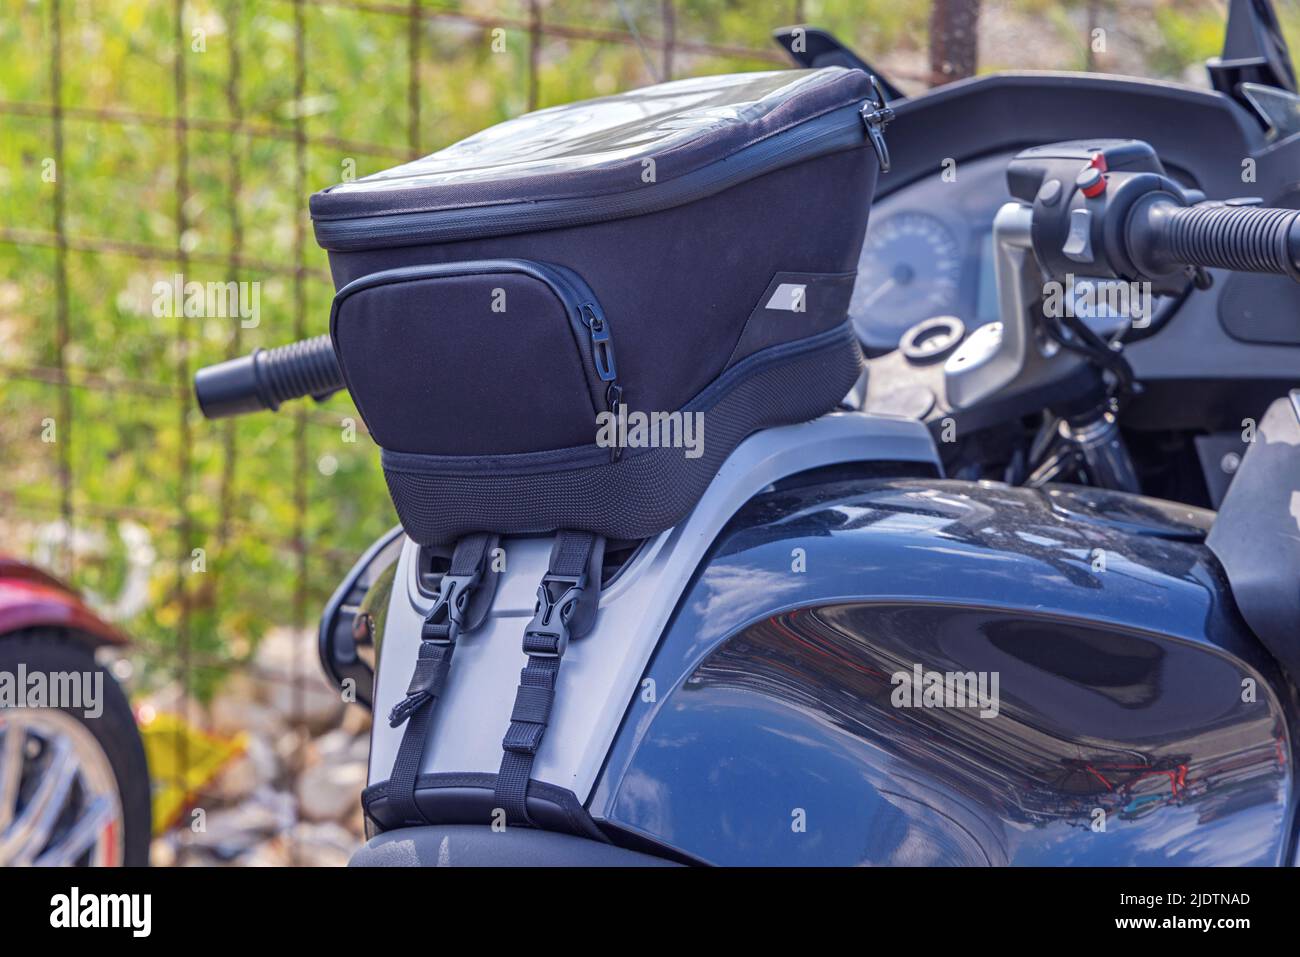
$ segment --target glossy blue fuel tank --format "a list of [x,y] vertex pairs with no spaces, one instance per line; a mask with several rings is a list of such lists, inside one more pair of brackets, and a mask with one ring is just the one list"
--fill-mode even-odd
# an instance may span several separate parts
[[1202,542],[1211,513],[1110,492],[1062,487],[1034,490],[952,481],[823,479],[760,494],[728,525],[684,596],[623,723],[589,807],[606,827],[698,861],[728,865],[983,864],[1088,865],[1261,865],[1289,861],[1295,812],[1290,685],[1238,616],[1220,567]]

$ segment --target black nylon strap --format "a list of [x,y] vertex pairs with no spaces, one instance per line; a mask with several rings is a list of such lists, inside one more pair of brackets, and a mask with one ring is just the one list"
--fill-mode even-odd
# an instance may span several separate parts
[[503,757],[496,783],[496,804],[505,810],[508,824],[532,824],[527,811],[527,793],[532,767],[547,727],[554,702],[560,662],[571,637],[581,637],[570,626],[590,627],[592,615],[581,616],[586,621],[574,621],[583,603],[597,602],[601,582],[588,580],[594,552],[603,541],[587,532],[561,531],[553,546],[548,571],[539,589],[536,612],[525,632],[522,648],[529,657],[522,671],[509,727],[503,739]]
[[576,577],[584,575],[597,537],[593,533],[574,531],[562,531],[558,533],[547,574],[554,575]]
[[[449,642],[441,643],[422,641],[416,666],[417,676],[426,665],[433,676],[428,684],[429,692],[410,712],[387,787],[388,796],[395,813],[400,814],[403,824],[419,824],[424,822],[415,802],[415,780],[419,773],[426,737],[432,720],[435,702],[448,672],[455,645]],[[416,685],[416,677],[412,678],[412,687]],[[407,700],[412,700],[409,690]]]
[[453,551],[448,574],[455,576],[468,576],[482,572],[486,562],[488,549],[493,536],[484,533],[480,533],[467,536],[458,541]]
[[394,706],[389,717],[390,725],[396,727],[405,721],[406,726],[386,788],[391,806],[405,824],[426,824],[415,802],[415,782],[419,773],[425,743],[437,701],[443,690],[469,598],[481,579],[487,561],[491,535],[477,534],[463,538],[456,544],[448,571],[443,577],[438,598],[423,624],[421,643],[406,696]]

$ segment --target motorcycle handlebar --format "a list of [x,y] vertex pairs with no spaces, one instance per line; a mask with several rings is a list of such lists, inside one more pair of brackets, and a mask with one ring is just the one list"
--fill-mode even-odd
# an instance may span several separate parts
[[1129,217],[1126,239],[1133,261],[1144,274],[1155,275],[1185,266],[1191,266],[1283,275],[1300,283],[1300,210],[1216,203],[1182,206],[1166,198],[1153,197],[1151,201],[1138,204]]
[[343,388],[344,382],[329,335],[323,335],[268,350],[258,349],[247,355],[200,369],[195,376],[194,387],[201,413],[209,420],[264,410],[275,410],[286,400],[309,396],[320,400]]

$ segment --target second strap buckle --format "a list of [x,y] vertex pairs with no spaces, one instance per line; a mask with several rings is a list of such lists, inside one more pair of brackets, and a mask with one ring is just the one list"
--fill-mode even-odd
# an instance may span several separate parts
[[569,625],[583,599],[587,586],[587,576],[568,576],[549,573],[543,578],[538,590],[538,600],[534,616],[524,633],[523,650],[529,655],[535,657],[561,657],[567,649],[571,635]]

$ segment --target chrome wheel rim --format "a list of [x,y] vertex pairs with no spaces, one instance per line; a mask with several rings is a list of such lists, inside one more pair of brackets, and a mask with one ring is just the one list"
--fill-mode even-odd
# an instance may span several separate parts
[[58,709],[0,709],[0,865],[66,866],[70,865],[121,866],[123,853],[123,819],[116,779],[109,759],[90,731],[76,718]]

